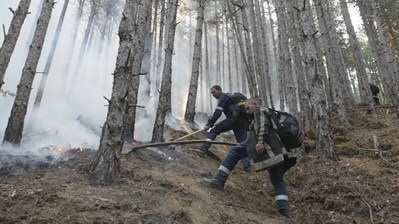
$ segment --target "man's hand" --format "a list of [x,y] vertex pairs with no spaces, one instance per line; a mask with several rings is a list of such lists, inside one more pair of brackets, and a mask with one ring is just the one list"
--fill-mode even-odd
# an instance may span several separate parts
[[211,125],[206,125],[204,128],[205,131],[210,129],[211,127]]
[[263,144],[256,144],[256,151],[259,155],[264,153],[265,149]]

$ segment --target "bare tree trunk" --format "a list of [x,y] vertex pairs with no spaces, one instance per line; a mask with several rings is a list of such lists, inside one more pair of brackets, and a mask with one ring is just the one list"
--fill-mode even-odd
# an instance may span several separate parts
[[[321,0],[322,4],[322,8],[326,24],[329,28],[328,33],[329,39],[332,46],[333,54],[334,57],[338,66],[338,79],[342,86],[343,100],[345,106],[353,106],[355,102],[354,99],[354,95],[352,91],[348,74],[348,70],[344,58],[341,45],[340,46],[339,40],[341,39],[338,33],[338,27],[337,23],[335,19],[335,15],[332,14],[333,8],[330,4],[334,4],[335,7],[335,2],[328,0]],[[345,121],[348,119],[346,112],[340,112],[340,116],[346,116],[346,117],[340,119],[344,121],[342,122],[347,122],[346,125],[349,125],[349,122]]]
[[146,22],[151,15],[151,10],[152,0],[127,0],[125,6],[122,19],[119,28],[120,45],[118,51],[118,55],[114,75],[113,89],[111,98],[109,102],[107,117],[103,127],[99,149],[96,154],[94,159],[90,165],[89,179],[94,184],[112,184],[118,179],[121,169],[121,163],[120,158],[123,145],[123,138],[124,128],[127,110],[130,106],[127,99],[132,83],[132,78],[139,74],[134,74],[133,68],[141,66],[145,42],[142,38],[146,36]]
[[9,29],[7,34],[5,35],[3,43],[0,49],[0,91],[4,81],[4,77],[11,57],[16,45],[16,43],[19,37],[21,29],[26,17],[29,12],[29,7],[32,0],[21,0],[18,6],[17,10],[14,11],[10,9],[14,16],[11,21]]
[[332,30],[336,28],[335,26],[329,27],[330,23],[325,22],[330,19],[329,15],[327,12],[325,2],[322,2],[322,0],[316,0],[315,2],[316,12],[318,16],[318,20],[320,29],[323,35],[322,35],[324,51],[326,58],[328,73],[329,82],[331,89],[331,93],[334,107],[331,107],[337,110],[341,124],[348,127],[350,126],[347,113],[345,106],[345,98],[343,89],[347,88],[340,77],[347,75],[346,71],[342,74],[343,72],[341,68],[342,66],[338,57],[336,53],[338,51],[333,48],[341,48],[335,44],[333,40]]
[[276,68],[275,47],[275,43],[274,32],[272,22],[273,24],[272,16],[270,12],[270,8],[269,3],[267,0],[268,8],[269,12],[267,18],[266,16],[266,12],[265,7],[261,7],[261,13],[264,18],[266,18],[261,21],[264,23],[264,28],[263,32],[266,50],[265,51],[268,56],[269,54],[267,61],[268,59],[267,66],[268,72],[266,77],[267,81],[266,84],[266,88],[268,92],[269,97],[268,99],[269,101],[268,106],[272,108],[274,108],[273,90],[272,87],[272,77],[276,77],[277,76],[275,71],[274,68]]
[[81,43],[76,67],[75,67],[74,71],[71,75],[72,77],[70,82],[69,80],[69,88],[67,93],[67,97],[69,98],[73,98],[73,97],[77,83],[78,77],[85,73],[81,72],[85,54],[87,53],[87,49],[89,37],[90,33],[91,33],[94,22],[95,17],[98,12],[99,8],[97,0],[91,0],[91,7],[90,12],[89,19],[86,26],[84,35],[82,43]]
[[319,157],[323,160],[333,160],[335,161],[339,159],[336,150],[332,134],[329,114],[328,113],[328,102],[326,98],[326,93],[323,86],[323,80],[319,72],[321,68],[320,68],[318,63],[319,57],[317,54],[317,48],[315,35],[317,30],[313,29],[311,18],[313,18],[311,12],[311,6],[302,0],[297,0],[299,8],[300,22],[303,35],[305,49],[304,56],[305,70],[312,79],[310,80],[311,90],[311,101],[315,115],[316,121],[316,148],[319,154]]
[[[215,45],[216,51],[216,55],[215,53],[216,61],[216,70],[215,77],[216,83],[221,85],[221,73],[220,69],[221,65],[220,56],[220,36],[219,31],[220,33],[219,25],[219,21],[216,21],[215,25],[216,31],[216,47]],[[219,18],[217,4],[218,1],[216,0],[214,2],[214,6],[215,18]]]
[[38,110],[39,110],[43,94],[45,89],[46,83],[52,63],[54,56],[54,55],[58,42],[61,31],[65,16],[67,8],[68,8],[69,0],[65,0],[64,3],[60,16],[57,26],[55,35],[53,39],[52,44],[50,48],[49,54],[46,61],[44,69],[35,99],[30,121],[28,127],[28,131],[35,123],[35,122]]
[[265,81],[265,76],[268,75],[264,73],[263,53],[263,44],[261,40],[262,39],[259,33],[261,33],[259,23],[256,22],[260,19],[260,15],[257,14],[255,10],[255,6],[253,2],[253,0],[250,0],[247,8],[249,12],[250,15],[251,25],[249,28],[252,34],[253,49],[254,55],[255,72],[257,80],[258,87],[259,97],[262,101],[263,102],[267,102],[266,86]]
[[370,90],[369,86],[369,82],[367,78],[366,66],[362,58],[361,48],[357,38],[355,30],[353,26],[347,4],[346,0],[340,0],[341,9],[349,38],[350,47],[351,47],[356,66],[356,73],[358,82],[358,86],[360,93],[360,98],[362,103],[367,103],[369,106],[369,110],[375,120],[377,117],[376,112],[373,101],[373,97]]
[[168,0],[168,11],[166,16],[169,20],[166,27],[165,56],[163,71],[162,81],[158,107],[155,120],[152,137],[152,142],[156,142],[163,141],[163,135],[164,127],[166,116],[171,113],[171,97],[172,75],[172,58],[174,46],[175,33],[176,29],[176,17],[178,4],[178,0]]
[[[297,101],[296,92],[296,88],[294,84],[291,54],[290,49],[290,45],[288,37],[289,35],[287,29],[288,14],[286,12],[285,0],[275,0],[276,11],[277,15],[278,26],[279,38],[279,69],[280,73],[279,75],[283,77],[283,81],[279,86],[284,89],[285,96],[287,100],[288,111],[296,115],[298,114]],[[284,108],[284,100],[280,99],[281,103],[280,108]]]
[[[68,45],[70,46],[68,50],[66,57],[65,55],[63,74],[64,72],[64,79],[65,77],[64,83],[68,81],[68,76],[70,68],[71,70],[72,61],[74,50],[76,43],[79,27],[80,22],[83,14],[84,4],[85,0],[78,0],[79,3],[78,7],[78,11],[73,23],[73,28],[74,28],[71,35],[71,43]],[[66,86],[65,84],[61,86],[63,87],[66,95],[66,89],[67,84]]]
[[21,141],[22,137],[25,118],[29,101],[29,97],[31,92],[32,86],[36,72],[37,65],[41,54],[43,45],[47,31],[54,3],[54,0],[43,0],[42,10],[40,16],[38,20],[37,25],[31,46],[30,46],[27,58],[22,73],[20,81],[17,88],[17,91],[14,102],[8,122],[3,140],[3,142],[13,143],[11,144],[19,145]]
[[[158,99],[159,95],[160,87],[161,77],[163,58],[162,56],[164,51],[163,47],[164,41],[164,37],[165,19],[165,7],[166,3],[165,0],[160,0],[161,8],[160,20],[159,25],[159,34],[158,45],[156,70],[155,79],[155,88],[154,95],[155,99]],[[156,105],[157,104],[153,105],[156,106]]]
[[145,88],[143,92],[145,97],[143,100],[144,102],[148,102],[150,98],[151,88],[151,55],[153,43],[153,33],[151,30],[152,17],[147,22],[147,27],[146,29],[148,30],[146,40],[145,47],[144,56],[141,69],[142,71],[143,76],[141,78],[141,82],[140,86],[141,88]]
[[378,30],[376,24],[378,27],[378,23],[376,20],[377,15],[376,14],[375,4],[374,0],[358,0],[357,2],[359,7],[360,13],[369,42],[372,49],[375,60],[378,68],[379,74],[382,78],[385,89],[389,98],[393,104],[396,109],[397,117],[399,117],[399,87],[396,78],[398,74],[395,68],[396,64],[396,60],[394,58],[389,52],[387,48],[387,42],[383,40],[384,36],[378,34]]
[[[211,82],[210,67],[210,60],[208,38],[208,32],[207,25],[204,21],[204,31],[205,49],[205,71],[206,81],[204,85],[206,86],[206,89],[208,89],[208,86],[211,86]],[[213,109],[212,99],[209,97],[209,105],[210,106],[209,111],[212,111]]]
[[187,122],[192,123],[194,122],[196,101],[198,89],[198,81],[200,64],[202,52],[201,53],[202,45],[202,32],[204,17],[204,0],[198,0],[197,20],[196,29],[195,35],[192,65],[191,78],[189,89],[188,97],[186,105],[186,109],[185,113],[184,118]]
[[262,17],[264,17],[261,8],[264,9],[263,5],[261,6],[259,1],[255,1],[255,8],[256,10],[254,14],[256,14],[257,20],[257,26],[259,27],[260,31],[259,37],[261,46],[260,52],[261,58],[262,68],[263,70],[261,71],[263,84],[262,85],[264,89],[263,90],[261,94],[262,100],[264,106],[270,106],[272,101],[270,92],[271,84],[271,73],[269,70],[269,61],[271,57],[271,55],[269,49],[269,41],[267,35],[265,18]]
[[158,42],[157,40],[158,34],[158,15],[160,3],[161,0],[154,0],[153,13],[153,19],[152,24],[153,22],[152,29],[152,36],[153,40],[152,41],[153,45],[152,48],[152,52],[151,77],[152,82],[151,83],[151,97],[155,97],[157,90],[156,86],[157,72],[157,54],[158,50],[157,46]]
[[297,86],[298,91],[299,107],[302,113],[308,113],[309,103],[309,99],[307,94],[308,90],[306,83],[306,77],[303,66],[302,61],[302,54],[303,48],[300,41],[300,37],[301,33],[300,32],[298,23],[299,19],[296,8],[292,1],[286,1],[287,5],[286,6],[289,15],[288,24],[290,27],[288,29],[291,39],[291,45],[293,57],[294,67],[293,71],[295,71]]
[[142,101],[147,102],[149,101],[150,89],[151,82],[150,81],[150,55],[152,43],[152,39],[151,28],[152,17],[149,16],[144,27],[145,31],[143,31],[144,35],[140,38],[144,37],[144,45],[142,50],[141,47],[141,43],[138,47],[139,51],[136,51],[137,57],[142,58],[141,64],[134,63],[132,69],[133,76],[131,80],[130,79],[131,83],[128,88],[129,88],[127,99],[129,105],[135,105],[127,107],[127,112],[125,115],[124,141],[129,142],[134,141],[135,129],[135,123],[137,116],[136,106],[138,102],[139,89],[143,88],[141,97],[146,98]]
[[231,41],[230,43],[231,38],[230,33],[229,24],[227,20],[227,18],[225,21],[226,35],[227,61],[227,70],[228,70],[227,74],[228,78],[228,88],[229,92],[234,92],[233,87],[232,71],[231,56]]
[[[252,97],[260,97],[256,87],[257,86],[256,81],[253,58],[253,52],[251,47],[250,38],[250,33],[248,29],[249,25],[248,24],[247,13],[245,7],[242,5],[234,5],[241,9],[236,12],[238,13],[234,13],[234,17],[233,24],[237,39],[238,43],[240,47],[243,63],[244,65],[243,70],[246,75],[251,98]],[[229,6],[230,13],[233,13],[231,6]],[[239,17],[237,14],[241,15],[241,21],[239,21]],[[240,26],[237,24],[241,24]]]

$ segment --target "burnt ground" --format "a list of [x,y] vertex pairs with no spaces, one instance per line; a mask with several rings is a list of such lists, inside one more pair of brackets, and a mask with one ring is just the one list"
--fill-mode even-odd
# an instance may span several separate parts
[[[385,108],[378,109],[379,118],[377,122],[373,121],[362,107],[351,111],[352,129],[347,129],[334,125],[334,134],[340,159],[338,162],[325,162],[318,160],[312,136],[313,130],[307,130],[306,146],[309,152],[297,165],[287,172],[286,179],[289,187],[292,216],[291,220],[282,219],[278,214],[273,201],[273,191],[266,172],[243,173],[241,163],[234,169],[223,192],[203,187],[197,180],[203,177],[212,177],[221,162],[213,158],[199,158],[194,151],[199,145],[187,145],[170,147],[138,149],[122,158],[123,171],[119,182],[111,186],[90,186],[85,170],[96,151],[85,148],[63,150],[62,159],[49,156],[39,161],[32,155],[11,156],[0,153],[2,164],[0,171],[0,223],[180,223],[184,224],[195,223],[338,223],[399,223],[399,122],[394,113]],[[229,147],[216,145],[210,149],[222,159]],[[180,131],[175,131],[170,134],[176,138],[188,133]],[[232,135],[222,135],[217,140],[230,141]],[[198,134],[190,139],[202,139],[206,136]]]

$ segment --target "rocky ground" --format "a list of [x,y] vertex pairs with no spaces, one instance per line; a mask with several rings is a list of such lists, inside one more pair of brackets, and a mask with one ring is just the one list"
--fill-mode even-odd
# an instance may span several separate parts
[[[297,165],[287,172],[286,179],[289,187],[292,216],[291,220],[281,218],[274,205],[272,188],[266,172],[243,173],[241,163],[233,171],[227,183],[224,191],[209,189],[198,183],[198,179],[204,177],[212,177],[220,164],[220,160],[208,157],[200,158],[194,153],[200,144],[168,147],[137,149],[122,158],[123,169],[122,177],[118,183],[112,186],[93,186],[89,184],[85,166],[92,160],[95,151],[87,148],[59,149],[55,146],[45,148],[42,150],[62,150],[63,159],[55,158],[51,155],[40,161],[35,160],[33,155],[9,156],[1,152],[0,183],[0,223],[179,223],[183,224],[192,223],[340,223],[399,223],[399,123],[394,112],[385,108],[378,109],[379,121],[373,121],[363,107],[351,110],[351,129],[346,129],[334,124],[334,135],[340,159],[338,162],[325,162],[318,160],[314,144],[312,130],[306,131],[306,146],[309,152],[306,156],[300,159]],[[214,145],[211,149],[220,159],[229,150],[227,146]],[[182,131],[175,131],[170,133],[175,139],[188,133]],[[226,134],[217,138],[222,141],[231,141],[233,136]],[[198,134],[190,139],[203,139],[205,135]],[[132,145],[126,145],[127,149]]]

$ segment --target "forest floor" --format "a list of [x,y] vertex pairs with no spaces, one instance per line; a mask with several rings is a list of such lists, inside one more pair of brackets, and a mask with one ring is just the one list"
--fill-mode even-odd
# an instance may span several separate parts
[[[0,155],[3,161],[6,156],[11,162],[0,167],[0,223],[9,223],[179,223],[184,224],[195,223],[271,223],[399,223],[399,124],[396,114],[386,108],[378,108],[379,120],[374,122],[367,113],[365,108],[359,107],[350,111],[352,128],[348,129],[333,125],[334,135],[340,160],[336,162],[321,162],[317,157],[311,130],[306,131],[306,146],[309,152],[306,156],[300,159],[297,165],[287,172],[285,177],[289,188],[292,219],[282,219],[275,208],[272,186],[269,181],[267,172],[244,173],[240,162],[230,176],[223,192],[207,188],[198,183],[199,178],[213,176],[220,164],[219,160],[210,157],[200,158],[194,153],[200,144],[157,148],[136,149],[131,153],[122,157],[122,172],[120,182],[111,186],[93,186],[89,184],[87,175],[84,171],[92,159],[95,151],[90,149],[82,148],[65,150],[63,160],[55,160],[50,156],[44,161],[32,163],[28,155],[13,160],[5,155]],[[227,153],[228,146],[213,145],[211,150],[221,158]],[[217,137],[222,141],[232,141],[231,133]],[[188,133],[183,131],[174,131],[170,134],[176,138]],[[200,134],[189,138],[194,139],[204,139],[206,135]],[[125,150],[131,146],[127,144]]]

